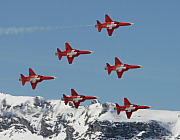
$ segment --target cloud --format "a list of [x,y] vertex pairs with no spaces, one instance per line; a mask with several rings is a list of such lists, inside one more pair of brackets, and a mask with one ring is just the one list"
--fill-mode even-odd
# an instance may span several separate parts
[[61,30],[71,28],[79,28],[84,27],[95,26],[93,25],[81,25],[77,26],[59,26],[51,27],[53,26],[41,27],[14,27],[4,28],[0,28],[0,36],[5,35],[9,35],[22,34],[35,32],[40,31],[44,31],[57,30]]

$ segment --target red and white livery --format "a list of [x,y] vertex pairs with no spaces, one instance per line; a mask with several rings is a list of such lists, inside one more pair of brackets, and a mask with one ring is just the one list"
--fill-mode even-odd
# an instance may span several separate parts
[[34,91],[37,85],[37,83],[42,82],[44,80],[48,80],[57,78],[58,77],[44,76],[35,74],[35,73],[30,67],[29,69],[29,77],[25,77],[23,74],[19,74],[21,75],[21,78],[19,78],[19,81],[23,81],[22,82],[23,87],[27,81],[31,83],[32,88]]
[[71,96],[66,95],[68,96],[66,96],[64,93],[63,96],[62,100],[64,100],[66,106],[68,102],[71,101],[73,102],[76,109],[78,109],[80,103],[86,101],[84,100],[88,100],[97,99],[99,97],[90,96],[78,95],[76,91],[73,89],[71,89]]
[[134,65],[122,64],[122,63],[116,56],[115,58],[115,64],[116,65],[112,66],[107,63],[106,62],[107,67],[106,65],[105,70],[108,70],[108,75],[112,74],[111,73],[112,70],[113,72],[113,70],[117,72],[118,78],[121,78],[124,72],[129,70],[130,69],[142,68],[144,66]]
[[105,14],[105,23],[100,23],[97,19],[97,25],[96,23],[95,28],[98,28],[98,31],[101,32],[102,28],[107,28],[107,29],[109,36],[112,36],[112,34],[114,30],[115,29],[119,28],[121,26],[128,26],[133,24],[135,23],[125,23],[121,22],[113,21],[112,20],[108,15],[109,14]]
[[116,108],[115,109],[117,110],[117,114],[119,115],[121,111],[125,111],[128,119],[130,119],[133,112],[137,111],[139,109],[147,109],[152,107],[150,106],[141,106],[133,104],[131,104],[129,100],[126,98],[124,98],[124,106],[119,106],[116,102]]
[[65,43],[66,49],[66,51],[62,51],[58,48],[57,47],[57,52],[54,54],[58,56],[59,60],[61,60],[62,56],[67,56],[67,57],[69,64],[72,64],[74,57],[77,57],[81,54],[89,54],[94,52],[92,51],[81,51],[76,49],[72,49],[72,47],[67,43]]

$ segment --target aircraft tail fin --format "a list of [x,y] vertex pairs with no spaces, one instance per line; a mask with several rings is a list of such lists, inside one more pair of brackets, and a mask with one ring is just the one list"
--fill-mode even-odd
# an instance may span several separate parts
[[26,80],[23,74],[20,74],[21,76],[20,80],[22,81],[22,85],[24,86],[26,82]]
[[116,103],[117,113],[119,115],[121,110],[120,106]]
[[62,53],[58,47],[57,50],[59,60],[61,60],[62,56]]
[[97,19],[98,30],[100,33],[102,29],[101,24]]
[[67,105],[68,101],[67,97],[68,98],[65,94],[63,94],[64,102],[65,100],[65,105]]
[[108,71],[109,76],[112,70],[110,67],[109,63],[106,63]]

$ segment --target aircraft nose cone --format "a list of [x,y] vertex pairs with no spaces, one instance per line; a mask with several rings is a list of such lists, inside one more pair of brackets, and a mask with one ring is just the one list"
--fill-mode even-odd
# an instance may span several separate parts
[[144,67],[145,66],[140,66],[140,68]]
[[136,23],[130,23],[132,25]]
[[92,53],[94,53],[94,51],[89,51]]
[[54,77],[54,79],[58,78],[59,77]]

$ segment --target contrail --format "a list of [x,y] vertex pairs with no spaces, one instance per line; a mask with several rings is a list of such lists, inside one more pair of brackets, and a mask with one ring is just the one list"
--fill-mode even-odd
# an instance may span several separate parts
[[41,27],[14,27],[4,28],[0,28],[0,36],[4,35],[8,35],[21,34],[30,33],[40,31],[44,31],[57,30],[61,30],[65,29],[76,28],[86,27],[95,26],[93,25],[81,25],[77,26],[59,26],[51,27],[53,26]]
[[0,78],[0,80],[16,80],[20,78],[18,78]]

